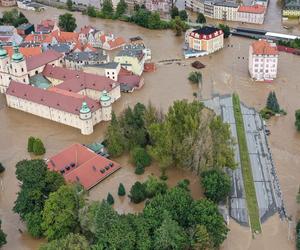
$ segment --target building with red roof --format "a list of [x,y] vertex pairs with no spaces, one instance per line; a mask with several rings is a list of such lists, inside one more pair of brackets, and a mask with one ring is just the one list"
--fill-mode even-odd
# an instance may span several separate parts
[[277,77],[278,54],[279,54],[276,44],[269,42],[265,40],[259,40],[252,43],[249,48],[249,71],[251,78],[257,81],[267,81],[267,82],[271,81]]
[[51,31],[57,29],[56,23],[55,21],[50,19],[45,19],[47,20],[42,20],[40,24],[37,25],[36,31],[39,32],[44,33],[48,33],[53,32]]
[[237,21],[249,23],[262,24],[263,24],[264,20],[265,13],[266,11],[266,7],[262,5],[257,4],[255,5],[248,5],[250,6],[243,5],[239,6],[237,13]]
[[73,144],[47,160],[48,169],[61,173],[67,182],[75,183],[74,182],[80,183],[87,191],[95,186],[100,182],[121,168],[120,164],[117,163],[95,153],[86,147],[80,144]]

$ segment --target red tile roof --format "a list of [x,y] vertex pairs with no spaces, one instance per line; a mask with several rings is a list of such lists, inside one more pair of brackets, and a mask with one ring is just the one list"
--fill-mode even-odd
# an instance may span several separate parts
[[118,78],[118,82],[120,82],[122,84],[126,84],[132,87],[139,87],[141,82],[142,78],[136,75],[119,75]]
[[80,33],[83,33],[85,35],[89,34],[90,32],[91,31],[96,29],[90,25],[86,26],[85,26],[80,29]]
[[47,64],[60,59],[61,58],[63,58],[63,54],[60,53],[54,50],[49,50],[39,55],[34,56],[26,58],[27,70],[29,71],[35,69],[39,67]]
[[[20,54],[21,52],[25,57],[29,57],[38,55],[42,54],[42,49],[39,45],[38,47],[19,47]],[[13,47],[11,46],[4,46],[4,48],[7,52],[9,56],[12,56],[13,52]]]
[[70,42],[77,42],[78,40],[78,36],[80,35],[76,32],[66,32],[58,30],[54,30],[56,31],[51,32],[51,35],[55,37],[57,40],[58,41],[63,43]]
[[26,36],[24,40],[26,42],[44,43],[48,43],[48,44],[52,43],[54,37],[56,39],[52,34],[30,34]]
[[121,46],[126,44],[126,43],[125,39],[121,37],[118,37],[112,40],[110,40],[106,43],[108,43],[110,47],[110,49],[113,49],[121,47]]
[[46,90],[35,87],[27,84],[21,83],[15,81],[11,81],[7,90],[6,94],[20,98],[29,101],[50,107],[70,113],[78,114],[84,100],[87,103],[91,110],[93,112],[100,108],[100,103],[93,100],[85,96],[80,96],[82,97],[76,96],[68,95],[65,90],[65,93]]
[[[73,144],[48,160],[48,167],[50,170],[57,171],[63,174],[66,181],[71,182],[79,182],[85,189],[89,190],[121,167],[119,164],[106,158],[96,154],[84,146],[80,144]],[[106,170],[103,173],[99,170]]]
[[62,83],[56,86],[56,88],[62,89],[73,92],[77,93],[81,90],[86,89],[91,89],[99,91],[105,90],[110,91],[119,84],[115,81],[103,76],[98,75],[70,69],[60,67],[56,67],[51,65],[48,65],[44,68],[43,75],[50,78],[58,79],[63,81]]
[[265,40],[258,40],[260,41],[256,41],[251,44],[253,50],[253,54],[260,55],[276,55],[278,54],[278,50],[276,45],[272,46],[270,43]]
[[243,12],[257,14],[262,14],[264,13],[266,9],[265,6],[256,4],[256,5],[247,6],[243,6],[243,5],[238,8],[238,12]]

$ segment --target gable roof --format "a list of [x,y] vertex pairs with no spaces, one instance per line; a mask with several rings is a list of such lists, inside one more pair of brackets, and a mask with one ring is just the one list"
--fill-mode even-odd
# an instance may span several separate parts
[[248,6],[243,5],[238,8],[238,12],[242,12],[256,14],[262,14],[264,13],[266,9],[265,6],[257,4],[256,5],[252,5]]
[[42,54],[30,57],[29,56],[26,60],[27,68],[28,71],[35,69],[39,67],[47,64],[59,59],[63,57],[64,56],[60,53],[54,50],[47,50],[47,51],[42,53]]
[[54,36],[57,40],[58,41],[63,43],[70,42],[77,42],[78,40],[78,36],[79,36],[77,32],[68,32],[57,30],[53,31],[52,30],[51,35]]
[[46,90],[32,86],[27,84],[21,83],[15,81],[11,81],[7,90],[6,94],[39,104],[44,105],[49,107],[78,115],[83,101],[87,102],[88,105],[92,112],[93,112],[101,107],[100,103],[93,100],[92,99],[82,95],[75,96],[68,93],[68,91],[61,91],[59,92]]
[[[114,172],[121,168],[120,164],[110,160],[95,153],[86,147],[78,143],[74,144],[55,155],[50,158],[47,163],[50,170],[56,171],[62,174],[66,181],[71,182],[79,182],[85,189],[89,190]],[[103,172],[102,174],[101,169]]]
[[[35,47],[19,47],[19,50],[22,55],[23,53],[23,56],[28,57],[34,56],[42,54],[42,48],[39,46]],[[3,47],[7,52],[10,57],[11,57],[14,52],[13,51],[13,46],[5,46]]]
[[278,54],[278,50],[275,44],[273,46],[268,42],[265,40],[260,40],[253,42],[251,45],[253,50],[253,54],[260,55],[276,55]]
[[46,43],[51,43],[53,40],[54,36],[52,34],[38,33],[31,33],[33,34],[29,34],[26,36],[24,41],[27,42]]

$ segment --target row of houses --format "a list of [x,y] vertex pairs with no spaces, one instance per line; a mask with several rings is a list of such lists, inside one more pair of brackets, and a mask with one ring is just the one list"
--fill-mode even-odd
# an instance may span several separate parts
[[235,2],[224,1],[216,0],[185,0],[185,6],[186,8],[196,12],[202,13],[209,18],[222,20],[229,21],[235,21],[248,23],[263,24],[265,15],[267,8],[267,1],[263,1],[261,0],[257,1],[252,5],[241,5]]

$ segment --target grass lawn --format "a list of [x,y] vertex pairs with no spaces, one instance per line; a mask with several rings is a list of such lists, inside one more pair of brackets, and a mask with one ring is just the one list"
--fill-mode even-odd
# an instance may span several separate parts
[[250,219],[250,224],[253,232],[261,232],[261,228],[259,212],[254,183],[253,180],[252,172],[246,139],[244,126],[242,114],[240,105],[240,101],[238,95],[234,94],[232,98],[233,98],[233,107],[236,124],[237,133],[239,148],[241,164],[242,171],[245,191],[247,204],[248,212]]

